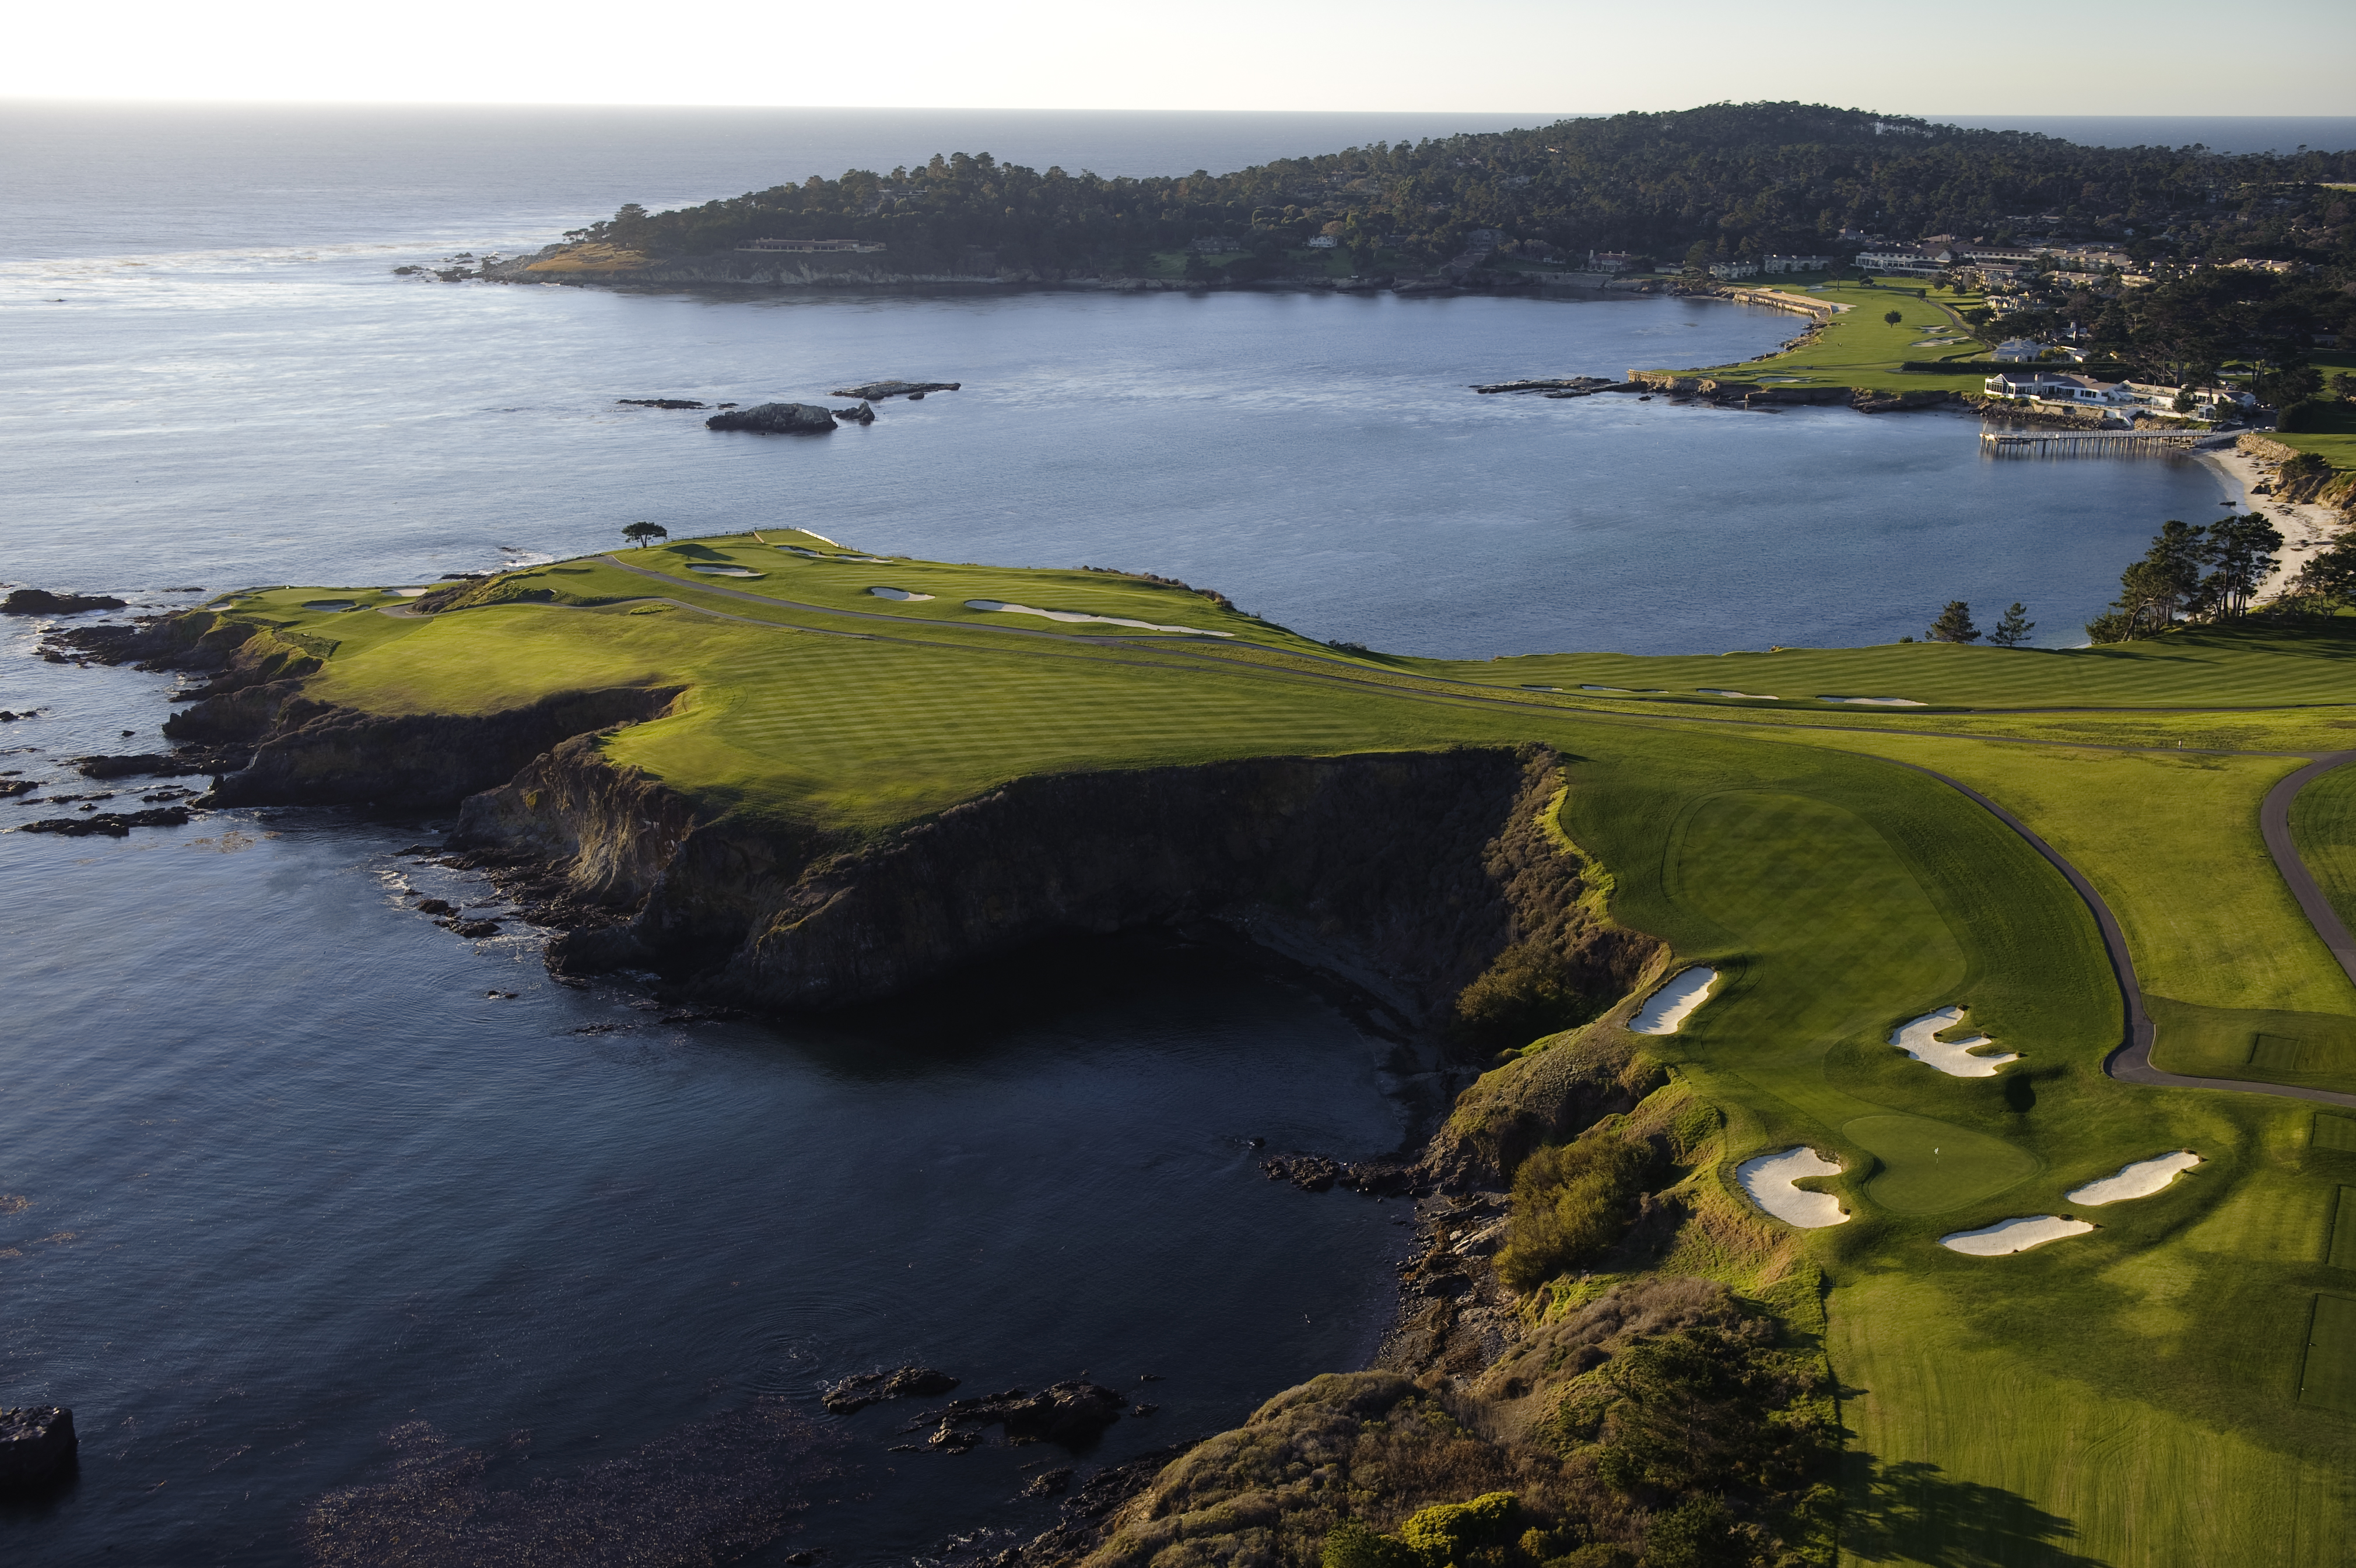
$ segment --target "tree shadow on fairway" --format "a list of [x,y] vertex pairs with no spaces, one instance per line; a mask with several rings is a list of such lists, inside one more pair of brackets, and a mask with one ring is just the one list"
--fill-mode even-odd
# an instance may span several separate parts
[[1845,1462],[1848,1483],[1839,1540],[1844,1552],[1864,1562],[1925,1564],[1932,1568],[2109,1568],[2101,1560],[2068,1550],[2077,1532],[2072,1521],[2042,1509],[2025,1497],[1997,1488],[1948,1477],[1935,1464],[1912,1460],[1884,1463],[1872,1455],[1852,1452]]

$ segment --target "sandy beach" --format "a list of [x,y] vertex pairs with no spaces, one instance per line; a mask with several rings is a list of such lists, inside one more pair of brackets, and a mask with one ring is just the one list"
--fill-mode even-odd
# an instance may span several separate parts
[[[2339,514],[2322,506],[2285,504],[2269,496],[2253,496],[2252,491],[2258,483],[2270,480],[2275,466],[2231,447],[2199,452],[2199,459],[2220,474],[2227,488],[2217,498],[2234,500],[2239,510],[2262,509],[2283,533],[2286,541],[2276,569],[2260,588],[2255,600],[2264,602],[2276,596],[2308,557],[2338,537],[2344,525]],[[2222,506],[2213,516],[2223,516]]]

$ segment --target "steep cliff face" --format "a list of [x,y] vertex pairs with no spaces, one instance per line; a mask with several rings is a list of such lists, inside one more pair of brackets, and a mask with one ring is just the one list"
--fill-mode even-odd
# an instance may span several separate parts
[[464,809],[459,840],[565,859],[575,891],[617,905],[643,900],[627,929],[575,933],[553,944],[552,963],[576,970],[648,964],[695,974],[702,995],[769,1010],[808,1010],[881,998],[1055,936],[1216,920],[1287,956],[1346,979],[1413,1027],[1440,1022],[1459,992],[1506,948],[1541,943],[1600,996],[1624,991],[1656,944],[1601,922],[1583,903],[1582,865],[1536,827],[1558,787],[1558,759],[1538,748],[1273,760],[1023,779],[872,842],[849,845],[814,834],[698,820],[691,807],[657,784],[614,766],[588,741],[558,747]]
[[477,716],[367,714],[294,694],[286,688],[262,686],[209,699],[176,720],[175,738],[238,739],[241,726],[257,730],[263,736],[250,765],[218,781],[210,803],[224,805],[360,805],[399,809],[444,808],[509,779],[535,755],[584,732],[654,718],[667,708],[680,689],[631,688],[557,694],[530,705]]

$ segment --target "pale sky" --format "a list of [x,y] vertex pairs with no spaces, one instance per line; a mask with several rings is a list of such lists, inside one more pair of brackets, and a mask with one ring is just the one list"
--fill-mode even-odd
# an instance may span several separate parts
[[241,101],[1200,110],[1661,111],[1726,100],[1793,99],[1908,113],[2356,115],[2356,5],[2348,0],[2279,0],[2258,10],[2217,0],[2147,0],[2105,6],[1740,5],[1719,0],[1644,5],[1622,0],[1204,0],[1182,8],[1046,0],[912,0],[842,5],[705,0],[693,4],[323,5],[316,0],[112,0],[13,8],[0,65],[0,97]]

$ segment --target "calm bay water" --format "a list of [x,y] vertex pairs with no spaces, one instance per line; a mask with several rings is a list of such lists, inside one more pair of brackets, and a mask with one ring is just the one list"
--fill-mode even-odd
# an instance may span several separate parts
[[[819,1381],[916,1358],[965,1375],[970,1391],[1157,1371],[1162,1414],[1117,1426],[1100,1458],[1228,1424],[1302,1375],[1362,1362],[1385,1320],[1397,1208],[1264,1183],[1245,1139],[1363,1157],[1407,1133],[1383,1048],[1311,997],[1199,954],[1127,950],[818,1028],[667,1024],[634,993],[551,987],[525,935],[464,944],[401,906],[403,891],[490,895],[392,853],[426,832],[321,813],[226,814],[117,842],[0,835],[0,943],[9,998],[0,1073],[0,1402],[72,1403],[86,1433],[81,1486],[53,1509],[0,1515],[0,1553],[48,1563],[299,1561],[296,1526],[318,1498],[395,1474],[387,1435],[422,1422],[488,1461],[494,1490],[578,1475],[774,1391],[813,1417]],[[1122,566],[1186,577],[1318,635],[1448,656],[1590,646],[1659,652],[1884,639],[1921,628],[1944,600],[2028,601],[2051,641],[2067,641],[2160,518],[2214,512],[2214,482],[2182,464],[1983,463],[1967,421],[1473,397],[1469,381],[1723,361],[1772,347],[1794,320],[1710,303],[999,294],[729,298],[412,283],[389,269],[450,251],[537,243],[626,199],[691,199],[819,169],[923,157],[955,129],[643,120],[602,142],[576,119],[407,122],[266,116],[179,123],[15,107],[1,143],[0,577],[173,603],[166,588],[385,581],[600,547],[639,516],[680,532],[794,522],[878,549],[960,560]],[[1011,1503],[1031,1453],[895,1456],[893,1406],[832,1424],[841,1481],[813,1488],[805,1530],[763,1554],[822,1544],[848,1563],[905,1562],[973,1527],[1037,1527],[1048,1505]],[[154,744],[162,679],[42,665],[18,626],[0,652],[0,708],[42,715],[0,732],[0,767],[76,794],[64,758]],[[1322,133],[1262,125],[1049,124],[996,152],[1112,173],[1234,164],[1424,127]],[[876,375],[963,380],[966,388],[815,442],[712,435],[694,415],[617,409],[617,397],[808,398]]]

